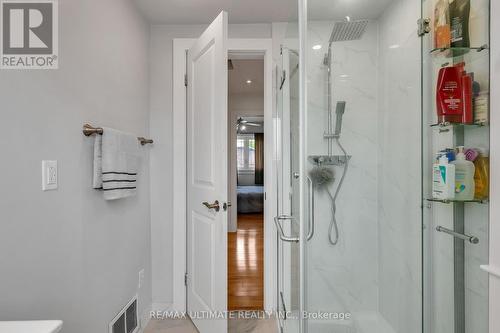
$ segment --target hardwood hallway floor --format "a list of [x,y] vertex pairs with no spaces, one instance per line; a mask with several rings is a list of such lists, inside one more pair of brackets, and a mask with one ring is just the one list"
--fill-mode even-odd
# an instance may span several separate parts
[[228,234],[228,310],[263,310],[264,278],[263,261],[264,239],[263,214],[238,214],[238,228],[237,232]]

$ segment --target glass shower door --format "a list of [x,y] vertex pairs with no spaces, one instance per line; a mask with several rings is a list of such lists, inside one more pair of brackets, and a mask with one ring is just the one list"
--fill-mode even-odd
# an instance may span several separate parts
[[300,55],[305,64],[305,73],[301,79],[305,104],[301,110],[301,126],[305,135],[301,137],[303,173],[312,180],[312,190],[308,190],[307,181],[303,179],[302,207],[310,207],[315,234],[308,240],[308,218],[301,220],[302,268],[304,272],[302,309],[305,315],[302,333],[422,333],[422,266],[421,135],[421,54],[416,22],[420,17],[420,0],[364,1],[307,0],[304,5]]
[[[300,270],[299,255],[299,244],[298,240],[299,234],[300,209],[299,186],[299,124],[298,85],[299,81],[298,68],[298,52],[291,45],[287,46],[283,45],[281,51],[281,64],[277,68],[278,106],[277,120],[280,125],[279,138],[280,143],[279,156],[280,165],[279,170],[279,202],[278,206],[279,216],[276,221],[277,227],[283,229],[283,234],[291,239],[285,240],[278,237],[279,273],[278,285],[279,293],[279,323],[284,333],[299,333],[299,274]],[[285,43],[293,44],[293,40],[285,40]]]

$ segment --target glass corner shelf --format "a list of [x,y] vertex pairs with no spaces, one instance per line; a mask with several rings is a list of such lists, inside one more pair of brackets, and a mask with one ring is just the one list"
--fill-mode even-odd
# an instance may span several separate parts
[[434,128],[440,128],[453,127],[472,128],[485,127],[489,125],[489,123],[487,122],[479,122],[467,124],[468,123],[457,123],[447,122],[443,122],[441,123],[437,123],[429,125]]
[[433,202],[437,202],[446,204],[455,203],[476,203],[485,204],[489,202],[489,200],[487,199],[483,200],[479,199],[468,200],[464,200],[444,199],[440,199],[428,198],[427,201]]
[[462,57],[462,56],[466,57],[468,62],[475,60],[476,58],[480,58],[488,55],[489,51],[489,46],[486,44],[481,46],[475,47],[457,47],[437,48],[431,49],[430,54],[432,55],[436,62],[442,62],[443,58],[447,58],[452,59],[456,57]]

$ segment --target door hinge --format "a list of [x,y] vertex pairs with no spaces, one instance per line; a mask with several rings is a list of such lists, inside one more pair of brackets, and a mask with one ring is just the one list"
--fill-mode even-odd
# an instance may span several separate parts
[[418,36],[421,37],[430,32],[431,30],[430,22],[431,22],[430,18],[422,18],[417,21],[418,29]]
[[186,287],[188,284],[188,273],[185,273],[184,279],[184,283]]
[[186,73],[184,76],[184,84],[186,88],[188,85],[188,78]]

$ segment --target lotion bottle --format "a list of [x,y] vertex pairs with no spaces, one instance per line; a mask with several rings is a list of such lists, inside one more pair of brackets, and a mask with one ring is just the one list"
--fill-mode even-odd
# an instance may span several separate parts
[[475,183],[474,181],[475,167],[473,162],[467,160],[465,155],[463,146],[458,146],[458,152],[456,156],[456,160],[451,163],[455,166],[455,200],[464,201],[473,200],[475,192]]
[[433,175],[432,194],[434,199],[445,200],[451,200],[455,198],[455,165],[449,163],[446,153],[440,153],[436,162],[433,166]]

